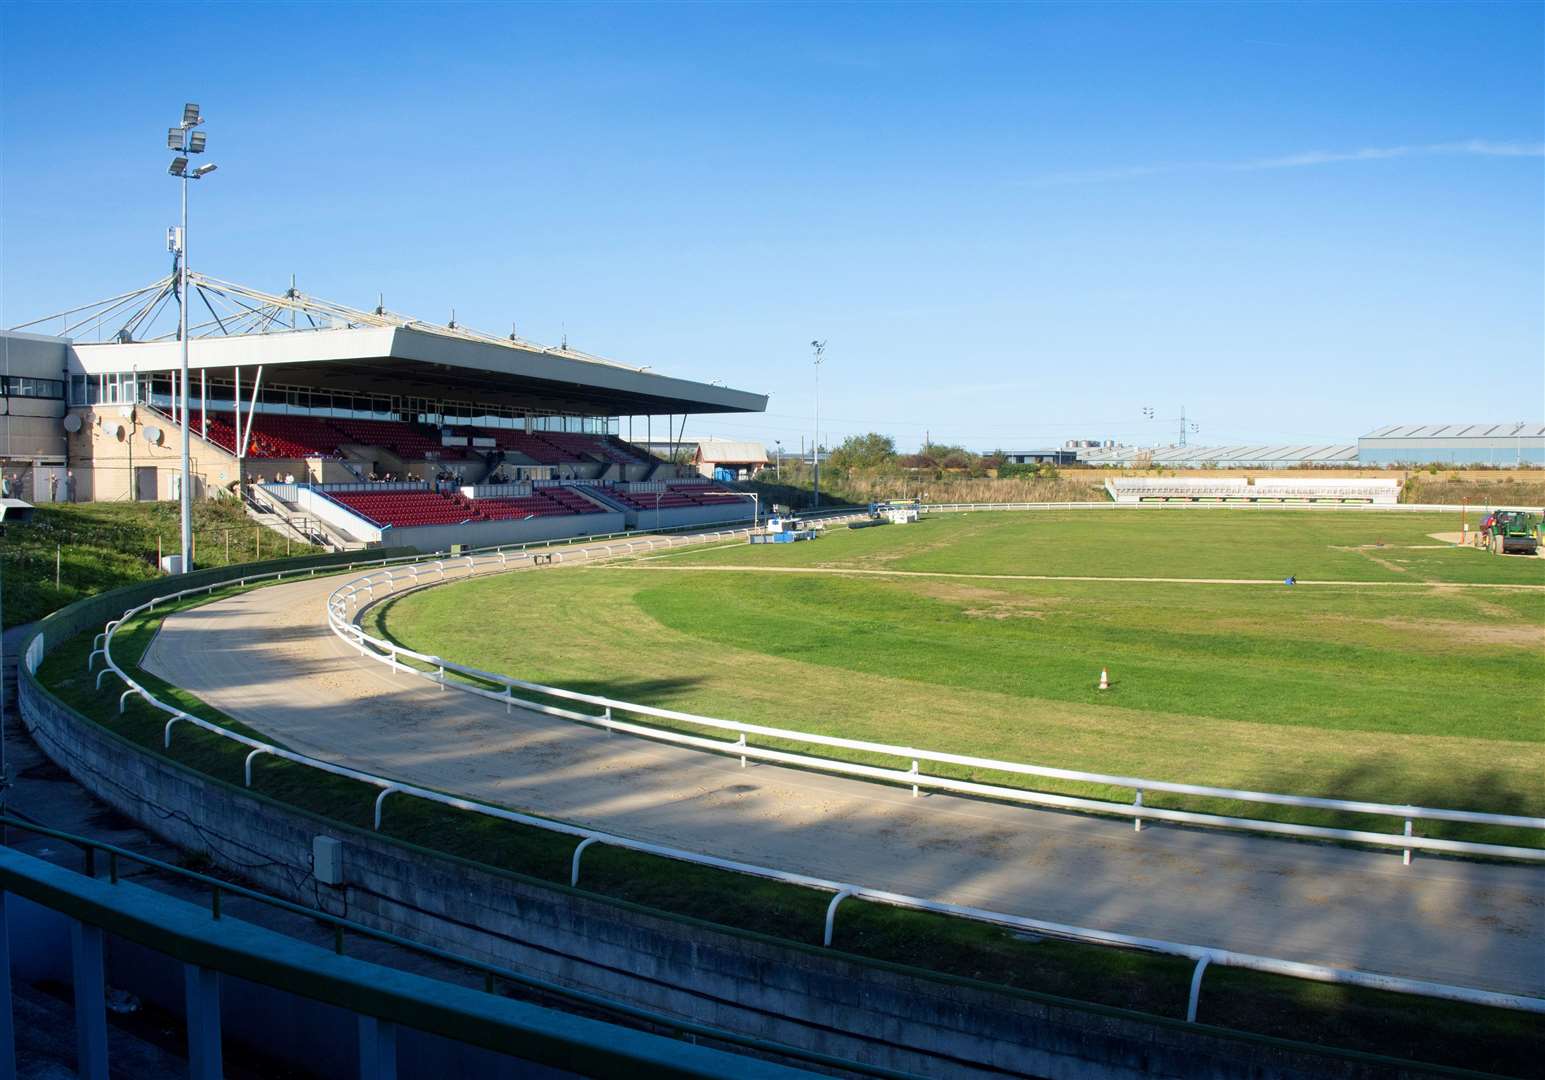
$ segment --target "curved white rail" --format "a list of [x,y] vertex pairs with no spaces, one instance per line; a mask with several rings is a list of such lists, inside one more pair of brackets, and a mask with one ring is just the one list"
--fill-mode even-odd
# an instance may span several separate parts
[[[1545,831],[1545,818],[1235,789],[1033,765],[812,733],[691,714],[535,683],[460,664],[367,634],[349,614],[382,592],[417,583],[419,573],[411,568],[412,581],[405,581],[389,570],[344,583],[327,598],[328,622],[334,633],[366,657],[482,697],[595,726],[710,751],[893,783],[993,798],[1133,818],[1138,825],[1145,819],[1398,848],[1406,854],[1420,850],[1545,862],[1545,848],[1411,836],[1411,822],[1435,820]],[[1142,806],[1143,793],[1154,791],[1247,803],[1269,804],[1392,818],[1404,823],[1400,833],[1328,827]],[[917,766],[921,761],[1129,789],[1133,794],[1132,805],[923,774]],[[869,765],[748,744],[750,736],[875,754],[910,761],[911,769]],[[556,561],[590,561],[694,542],[696,537],[618,545],[554,554]],[[617,719],[618,712],[735,733],[734,740],[723,740]],[[603,709],[600,715],[566,709],[514,696],[516,690]],[[496,570],[510,569],[513,559],[489,556],[482,563]],[[468,557],[460,567],[468,577],[476,573],[479,561]],[[446,561],[436,560],[437,582],[445,578]],[[497,690],[449,676],[453,674],[502,688]],[[404,659],[433,667],[433,673],[422,671]],[[722,539],[727,534],[713,533],[702,539]]]
[[[825,940],[829,945],[838,906],[843,899],[853,897],[898,907],[941,913],[1086,943],[1139,949],[1195,961],[1187,1020],[1195,1020],[1203,970],[1211,964],[1244,968],[1293,977],[1545,1014],[1545,998],[1491,991],[1351,969],[1299,962],[1073,926],[912,896],[745,863],[650,843],[459,798],[398,780],[345,767],[237,733],[159,700],[114,661],[110,650],[113,637],[125,621],[166,601],[231,587],[230,581],[169,594],[126,610],[121,617],[108,623],[88,661],[88,671],[99,654],[104,658],[104,674],[113,673],[128,687],[118,700],[121,714],[128,696],[138,696],[149,706],[169,715],[163,738],[169,746],[174,724],[183,721],[249,748],[244,779],[250,787],[252,760],[259,755],[271,756],[377,787],[374,828],[379,829],[385,797],[396,792],[473,813],[579,838],[572,857],[571,880],[577,884],[583,849],[597,843],[830,892],[833,897],[825,914]],[[492,675],[399,648],[366,635],[344,613],[359,591],[375,593],[369,575],[336,589],[328,601],[329,624],[363,654],[446,685],[445,669],[505,684],[503,695],[454,681],[448,684],[513,704],[512,687],[535,688],[539,685]],[[625,553],[719,540],[746,533],[742,529],[684,538],[653,539],[551,552],[551,563],[606,558]],[[348,564],[347,570],[363,564],[382,567],[386,587],[396,587],[398,567],[413,581],[426,563],[435,569],[437,582],[444,576],[446,558],[432,556],[362,561]],[[590,723],[609,723],[656,739],[674,733],[611,720],[610,709],[601,717],[519,701],[523,707]],[[681,741],[747,756],[766,756],[770,760],[804,761],[802,756],[747,746],[743,738],[731,744],[689,736],[675,736]],[[512,559],[507,551],[456,559],[472,575],[479,564],[508,568],[512,561],[526,560],[532,566],[536,552],[521,551]],[[918,774],[914,771],[872,769],[879,778],[903,777],[905,782],[942,787],[965,783]],[[1139,806],[1118,808],[1126,816],[1182,820],[1177,811],[1159,811]],[[260,574],[238,579],[234,584],[316,575],[316,569]],[[1224,827],[1253,827],[1282,824],[1190,815]],[[398,654],[435,664],[439,672],[434,676],[398,662]],[[1442,850],[1464,850],[1444,842],[1402,837],[1403,843]],[[1491,854],[1515,850],[1525,859],[1541,856],[1531,849],[1508,849],[1493,845],[1472,845]],[[557,688],[542,688],[557,697],[601,701]],[[1474,815],[1450,820],[1500,819],[1494,823],[1512,823],[1507,815]],[[1384,835],[1331,830],[1359,840],[1365,835],[1386,842]],[[1089,800],[1068,800],[1074,803],[1088,802],[1105,813],[1116,805]],[[1426,808],[1386,807],[1397,815]],[[1534,823],[1528,827],[1545,827],[1541,819],[1518,819]],[[1429,816],[1470,813],[1435,810]],[[734,721],[715,721],[715,725],[732,726]],[[812,757],[811,762],[832,764]]]

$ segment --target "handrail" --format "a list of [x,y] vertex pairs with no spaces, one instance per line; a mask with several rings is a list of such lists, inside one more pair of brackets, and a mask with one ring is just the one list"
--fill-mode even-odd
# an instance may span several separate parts
[[[401,793],[461,810],[619,848],[791,884],[898,907],[935,912],[1091,944],[1139,949],[1221,966],[1230,966],[1306,979],[1545,1014],[1545,998],[1452,985],[1359,970],[1299,962],[1075,926],[918,897],[711,856],[538,817],[450,795],[396,779],[349,768],[245,736],[160,701],[114,662],[110,650],[114,635],[130,619],[162,601],[213,591],[220,586],[209,586],[161,596],[131,608],[106,627],[100,652],[108,669],[129,687],[120,698],[120,713],[128,696],[137,695],[150,707],[169,714],[167,740],[174,722],[181,720],[266,754],[378,787],[376,827],[380,825],[379,810],[386,794]],[[1207,824],[1235,827],[1275,826],[1268,831],[1310,830],[1315,827],[1248,821],[1133,806],[1120,808],[1122,815],[1186,821],[1204,819]],[[1424,847],[1436,850],[1483,850],[1488,854],[1530,859],[1545,859],[1545,851],[1401,836],[1396,846]],[[366,577],[336,588],[328,600],[328,619],[336,634],[340,617],[361,586],[373,593],[374,586]],[[389,654],[372,654],[376,640],[348,621],[360,640],[349,643],[381,662],[394,663],[396,653],[421,658],[428,656],[382,642]],[[500,700],[512,700],[509,694],[499,695],[406,667],[426,678]],[[734,743],[733,753],[787,760],[800,757]],[[907,782],[944,786],[966,783],[905,772]],[[1361,842],[1384,843],[1389,839],[1382,834],[1329,829]],[[611,719],[539,706],[541,711],[591,723]],[[677,539],[688,543],[721,539],[727,534],[718,531],[693,538],[672,537],[662,542],[669,548]],[[281,578],[286,571],[240,579],[241,584],[270,577]],[[1092,800],[1068,800],[1093,806],[1117,807]],[[649,738],[662,738],[671,733],[650,728]],[[458,666],[437,658],[427,658],[454,671]],[[409,557],[414,563],[435,560],[436,556]],[[370,560],[383,567],[403,559]],[[571,553],[591,559],[587,548]],[[575,857],[572,873],[578,875],[579,863]],[[868,766],[847,766],[854,770],[872,769]],[[873,769],[879,775],[894,770]],[[727,535],[746,534],[742,528]],[[652,549],[662,541],[649,540]],[[810,762],[831,764],[813,757]]]
[[[109,884],[116,887],[124,876],[120,863],[135,863],[209,889],[211,920],[222,918],[222,895],[240,897],[329,926],[338,934],[346,933],[399,948],[484,976],[483,993],[495,993],[494,979],[609,1015],[649,1025],[661,1031],[695,1039],[701,1038],[795,1060],[893,1080],[912,1080],[914,1075],[880,1066],[854,1061],[669,1015],[547,980],[511,968],[465,956],[220,879],[116,845],[51,828],[1,813],[0,826],[60,840],[83,851],[85,877],[97,880],[96,853],[108,855]],[[477,992],[472,988],[456,987],[456,991]],[[444,982],[428,975],[425,981]]]

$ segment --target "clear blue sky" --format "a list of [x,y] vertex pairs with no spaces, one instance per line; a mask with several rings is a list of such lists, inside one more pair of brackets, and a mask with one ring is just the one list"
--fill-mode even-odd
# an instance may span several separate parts
[[165,271],[164,232],[178,205],[163,140],[186,99],[202,103],[217,173],[195,190],[192,265],[209,273],[277,291],[296,273],[303,291],[366,307],[383,291],[390,307],[431,319],[520,333],[686,376],[772,394],[767,416],[694,420],[687,432],[798,442],[812,430],[811,338],[830,341],[821,397],[828,441],[873,428],[915,447],[924,434],[981,448],[1039,446],[1074,436],[1167,442],[1171,430],[1141,419],[1143,405],[1200,422],[1198,441],[1348,441],[1384,422],[1540,419],[1545,413],[1545,85],[1542,4],[798,5],[6,5],[0,8],[1,323],[7,325],[149,282]]

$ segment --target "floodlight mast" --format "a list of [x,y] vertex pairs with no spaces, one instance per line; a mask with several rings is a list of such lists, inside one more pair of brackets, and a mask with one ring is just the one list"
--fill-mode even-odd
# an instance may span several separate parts
[[215,170],[215,165],[207,163],[189,171],[189,154],[202,153],[207,145],[207,135],[192,130],[204,122],[197,103],[186,103],[181,124],[168,130],[168,148],[177,152],[168,172],[181,180],[181,228],[176,249],[178,258],[179,338],[181,349],[179,410],[181,431],[180,470],[180,574],[187,574],[192,569],[192,487],[190,459],[188,301],[188,181],[199,179]]

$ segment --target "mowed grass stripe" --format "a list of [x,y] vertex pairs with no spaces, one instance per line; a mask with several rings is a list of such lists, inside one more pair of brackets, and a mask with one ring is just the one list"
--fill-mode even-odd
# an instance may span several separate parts
[[[1537,595],[1451,589],[1310,591],[1286,588],[711,574],[641,574],[600,567],[545,575],[511,575],[435,589],[395,602],[383,614],[387,630],[406,643],[484,668],[619,698],[752,722],[1025,762],[1216,785],[1535,814],[1545,812],[1539,776],[1545,769],[1539,706],[1545,621]],[[1101,665],[1110,666],[1116,686],[1104,696],[1093,688]],[[904,544],[909,527],[862,530]]]
[[[803,566],[1067,576],[1262,579],[1280,581],[1289,576],[1320,581],[1491,582],[1505,584],[1545,584],[1545,559],[1495,556],[1470,548],[1436,546],[1431,534],[1458,531],[1458,515],[1397,512],[1224,509],[1115,509],[1075,511],[987,512],[927,515],[919,524],[854,530],[832,528],[819,542],[759,546],[754,562],[766,566]],[[746,563],[749,546],[679,552],[670,561],[698,565]]]

